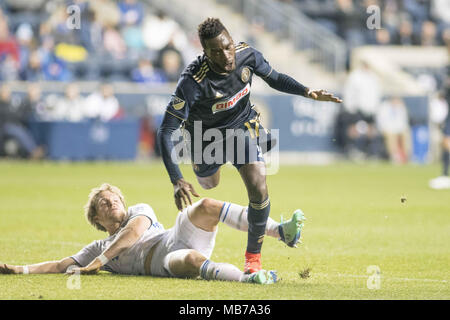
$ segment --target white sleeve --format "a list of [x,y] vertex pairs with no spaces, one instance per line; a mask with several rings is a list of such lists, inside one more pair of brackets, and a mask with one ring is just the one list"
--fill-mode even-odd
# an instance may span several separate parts
[[155,214],[154,211],[150,205],[144,203],[140,203],[135,205],[128,208],[129,216],[130,214],[128,221],[138,216],[145,216],[149,218],[151,222],[151,225],[157,222],[157,219]]
[[103,252],[103,241],[101,240],[97,240],[99,241],[94,241],[82,249],[76,254],[70,257],[76,262],[76,263],[82,267],[86,266],[93,260]]

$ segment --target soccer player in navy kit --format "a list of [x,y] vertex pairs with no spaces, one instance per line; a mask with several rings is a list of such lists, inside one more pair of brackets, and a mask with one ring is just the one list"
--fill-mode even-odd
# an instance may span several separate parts
[[[172,133],[182,125],[191,137],[195,137],[195,125],[201,123],[202,132],[214,128],[225,134],[226,129],[240,129],[245,130],[247,137],[245,141],[245,161],[236,161],[236,155],[240,150],[234,149],[234,155],[227,157],[231,150],[226,150],[225,160],[231,161],[238,170],[245,184],[249,196],[248,217],[248,239],[245,260],[244,272],[253,273],[261,269],[261,250],[266,223],[270,212],[270,204],[265,175],[265,164],[261,152],[259,133],[267,132],[259,123],[258,113],[253,109],[249,99],[253,73],[259,76],[273,88],[283,92],[299,95],[321,101],[342,102],[340,99],[323,90],[310,90],[292,78],[274,70],[264,58],[261,53],[244,43],[234,44],[233,40],[219,19],[208,18],[198,26],[198,33],[204,52],[182,72],[175,92],[167,108],[158,136],[163,160],[174,188],[175,203],[179,210],[192,203],[190,193],[195,196],[199,196],[191,184],[184,180],[179,168],[172,160],[174,145],[171,139]],[[197,141],[191,139],[193,167],[199,183],[206,190],[218,185],[220,177],[220,166],[225,162],[209,163],[205,161],[195,161],[199,152],[192,147]],[[296,233],[289,245],[295,246],[299,238],[304,215],[298,209],[291,219],[296,221],[298,228],[291,231]],[[202,142],[202,152],[206,145]],[[280,235],[282,240],[286,236]],[[269,142],[267,149],[271,147]]]

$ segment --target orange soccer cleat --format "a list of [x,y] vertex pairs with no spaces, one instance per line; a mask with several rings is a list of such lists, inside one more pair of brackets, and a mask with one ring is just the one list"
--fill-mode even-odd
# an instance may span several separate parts
[[261,253],[252,253],[246,252],[245,254],[245,258],[244,273],[251,274],[259,271],[262,269],[261,262]]

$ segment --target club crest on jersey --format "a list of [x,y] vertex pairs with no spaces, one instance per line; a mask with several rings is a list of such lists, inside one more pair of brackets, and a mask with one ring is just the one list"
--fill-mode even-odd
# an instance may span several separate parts
[[245,83],[247,83],[249,81],[250,77],[250,69],[248,67],[244,67],[242,70],[241,75],[241,80]]
[[185,101],[176,96],[173,96],[171,102],[170,102],[174,109],[176,110],[180,110],[184,107],[185,103]]
[[223,100],[216,103],[212,106],[212,113],[214,114],[218,112],[229,110],[233,108],[241,99],[250,93],[250,84],[246,83],[248,84],[231,98],[227,100]]

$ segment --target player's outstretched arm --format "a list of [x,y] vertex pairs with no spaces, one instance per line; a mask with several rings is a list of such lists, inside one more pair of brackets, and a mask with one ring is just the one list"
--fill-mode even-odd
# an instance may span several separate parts
[[174,131],[179,128],[182,121],[169,113],[166,113],[160,128],[158,131],[158,139],[164,164],[174,187],[174,195],[175,203],[179,211],[182,210],[185,205],[192,204],[192,200],[190,194],[194,195],[195,197],[199,197],[199,196],[190,183],[184,180],[178,165],[172,161],[172,152],[174,148],[173,142],[171,138]]
[[101,267],[110,260],[119,255],[124,251],[134,245],[137,241],[151,225],[152,223],[148,217],[144,216],[137,216],[128,222],[124,228],[120,230],[115,239],[104,252],[93,260],[85,267],[71,269],[69,273],[73,274],[76,273],[89,275],[96,274],[100,271]]
[[340,103],[343,101],[325,90],[311,90],[295,80],[291,77],[287,75],[276,71],[272,69],[270,74],[267,77],[263,78],[271,87],[279,91],[291,94],[299,95],[319,101],[326,101]]
[[342,103],[343,102],[340,98],[336,97],[331,93],[330,93],[325,90],[308,90],[306,94],[306,97],[319,101],[326,101],[338,103]]
[[41,274],[58,273],[62,273],[66,272],[67,268],[72,265],[76,265],[76,262],[72,258],[68,257],[58,261],[52,261],[44,262],[36,264],[24,266],[19,266],[4,264],[0,264],[0,274]]

